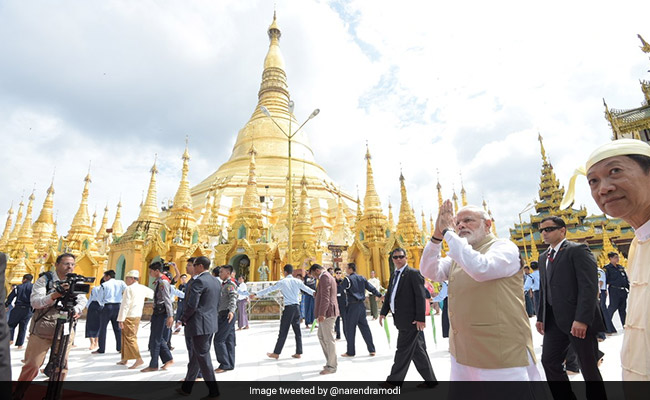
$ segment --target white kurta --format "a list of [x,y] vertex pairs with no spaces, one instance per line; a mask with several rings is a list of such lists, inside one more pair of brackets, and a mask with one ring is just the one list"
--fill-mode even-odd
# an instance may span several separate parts
[[650,220],[635,231],[635,238],[632,243],[628,256],[628,275],[630,282],[630,291],[628,299],[625,331],[621,353],[623,380],[630,381],[650,381],[650,319],[648,315],[650,307]]
[[[441,243],[437,244],[430,241],[424,249],[420,264],[420,268],[422,275],[436,282],[442,282],[448,279],[451,264],[455,260],[471,278],[478,282],[482,282],[512,276],[520,270],[518,249],[508,240],[497,240],[484,255],[472,248],[464,238],[460,238],[455,232],[449,231],[443,236],[449,246],[448,257],[440,258]],[[451,358],[451,370],[450,381],[538,381],[542,378],[529,351],[528,358],[530,364],[526,367],[500,368],[489,369],[473,367],[458,363],[452,354]]]

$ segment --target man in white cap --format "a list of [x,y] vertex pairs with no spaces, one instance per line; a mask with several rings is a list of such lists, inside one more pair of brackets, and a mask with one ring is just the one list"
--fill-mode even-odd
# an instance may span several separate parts
[[650,319],[647,314],[650,301],[650,147],[647,143],[634,139],[619,139],[601,146],[591,154],[585,166],[577,169],[569,184],[569,188],[561,205],[562,209],[568,207],[573,203],[576,177],[580,174],[587,176],[592,196],[602,211],[612,217],[623,219],[634,228],[635,236],[628,253],[628,274],[630,282],[630,289],[624,339],[621,354],[623,380],[650,380]]
[[121,360],[116,364],[121,365],[126,365],[128,360],[135,359],[135,363],[128,369],[135,369],[144,363],[140,354],[137,342],[137,333],[143,309],[145,298],[153,299],[154,291],[146,286],[139,284],[139,270],[131,270],[126,275],[125,281],[127,286],[123,293],[122,300],[117,320],[120,326],[122,334]]

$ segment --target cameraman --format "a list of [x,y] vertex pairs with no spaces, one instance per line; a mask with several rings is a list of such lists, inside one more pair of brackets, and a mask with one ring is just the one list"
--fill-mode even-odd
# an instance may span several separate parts
[[[30,334],[24,357],[25,363],[17,381],[31,381],[37,376],[46,356],[52,345],[56,325],[56,321],[59,316],[59,311],[55,306],[55,301],[64,295],[56,290],[56,282],[65,280],[68,273],[73,273],[76,264],[74,255],[67,253],[63,253],[56,258],[55,272],[48,271],[38,278],[33,287],[30,300],[34,313],[30,327]],[[78,294],[76,299],[74,319],[79,318],[87,300],[85,294]],[[67,363],[68,355],[66,352],[65,357],[66,366],[62,372],[62,380],[64,380],[67,373]],[[74,341],[74,331],[70,331],[69,344]],[[62,288],[66,290],[70,288],[68,284],[62,284]]]

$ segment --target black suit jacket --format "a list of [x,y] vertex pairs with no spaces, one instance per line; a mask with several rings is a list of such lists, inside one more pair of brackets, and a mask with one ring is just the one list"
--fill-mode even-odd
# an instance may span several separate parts
[[[5,307],[0,306],[0,381],[11,381],[11,362],[9,344],[10,341],[6,315],[5,314]],[[6,294],[5,291],[5,272],[7,259],[5,254],[0,252],[0,298],[4,299]],[[4,385],[0,392],[2,398],[9,398],[4,396],[9,394],[10,386]]]
[[217,280],[207,271],[189,282],[184,303],[184,311],[180,321],[185,322],[185,336],[196,336],[210,334],[217,332],[218,328],[218,309],[221,287]]
[[[425,322],[425,307],[426,299],[424,283],[424,279],[419,270],[413,269],[407,265],[403,268],[397,289],[395,300],[396,313],[393,313],[394,321],[396,327],[401,330],[410,329],[416,329],[413,321]],[[386,316],[390,308],[390,301],[394,288],[394,271],[390,278],[390,282],[388,287],[380,314]]]
[[586,245],[568,241],[564,241],[554,258],[550,268],[550,286],[547,282],[547,261],[548,249],[541,254],[538,261],[540,276],[540,303],[538,317],[538,321],[544,322],[547,304],[547,295],[550,290],[553,303],[552,309],[558,327],[569,335],[574,320],[588,324],[588,333],[605,332],[604,322],[598,299],[598,281],[597,264],[593,254]]

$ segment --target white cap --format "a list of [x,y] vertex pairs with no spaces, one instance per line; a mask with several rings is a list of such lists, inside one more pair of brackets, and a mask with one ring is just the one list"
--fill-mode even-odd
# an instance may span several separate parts
[[139,278],[139,271],[135,269],[134,270],[130,270],[126,275],[126,277]]

